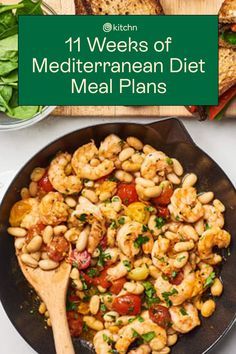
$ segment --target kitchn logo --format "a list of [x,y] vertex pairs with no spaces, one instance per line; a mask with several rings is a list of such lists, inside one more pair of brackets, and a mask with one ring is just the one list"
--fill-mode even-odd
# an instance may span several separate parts
[[117,24],[105,23],[103,26],[103,31],[107,33],[112,31],[117,32],[115,31],[122,32],[131,32],[139,30],[137,29],[139,28],[135,25],[126,24],[126,25],[121,24]]

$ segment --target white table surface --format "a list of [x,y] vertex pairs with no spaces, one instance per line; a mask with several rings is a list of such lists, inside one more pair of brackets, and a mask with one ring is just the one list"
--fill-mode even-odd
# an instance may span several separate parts
[[[85,126],[107,122],[121,121],[124,119],[111,119],[107,118],[103,119],[87,118],[62,118],[50,117],[32,127],[26,129],[13,132],[9,132],[0,133],[0,188],[2,183],[4,184],[12,174],[12,171],[16,171],[33,155],[44,146],[53,140],[62,135]],[[236,120],[230,119],[220,122],[199,122],[195,120],[185,119],[183,121],[194,141],[214,159],[223,169],[235,186],[236,182],[236,165],[235,161],[236,153]],[[31,354],[35,353],[19,335],[10,322],[0,304],[0,354]],[[235,326],[226,336],[211,352],[211,354],[236,354],[236,326]],[[148,119],[137,119],[133,118],[128,120],[131,121],[141,123],[153,121]]]

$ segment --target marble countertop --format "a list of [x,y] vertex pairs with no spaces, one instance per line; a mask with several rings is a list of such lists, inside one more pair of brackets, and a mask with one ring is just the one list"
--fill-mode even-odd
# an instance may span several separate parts
[[[13,132],[8,132],[0,133],[0,194],[19,168],[40,149],[53,140],[67,133],[86,126],[100,123],[121,121],[126,119],[118,118],[114,119],[104,118],[64,118],[50,117],[33,126],[26,129]],[[184,124],[188,130],[196,144],[208,153],[223,169],[235,186],[236,183],[236,165],[235,161],[236,151],[236,119],[230,119],[220,122],[200,122],[190,119],[183,119]],[[0,352],[6,354],[33,354],[35,352],[20,336],[10,322],[0,303],[0,339],[1,347]],[[232,354],[236,353],[236,325],[231,330],[210,353],[214,354]],[[155,120],[151,119],[129,118],[130,122],[146,123]]]

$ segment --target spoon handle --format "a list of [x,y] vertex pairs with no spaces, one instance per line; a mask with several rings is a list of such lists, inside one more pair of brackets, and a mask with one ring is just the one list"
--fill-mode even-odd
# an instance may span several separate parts
[[69,330],[66,314],[66,311],[64,301],[60,304],[58,303],[58,299],[54,299],[57,304],[53,303],[55,304],[49,308],[48,309],[50,316],[52,326],[55,345],[56,351],[57,354],[75,354],[75,353],[71,337]]

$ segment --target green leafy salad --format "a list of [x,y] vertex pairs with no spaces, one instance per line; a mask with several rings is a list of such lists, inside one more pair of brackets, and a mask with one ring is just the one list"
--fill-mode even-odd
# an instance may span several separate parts
[[20,3],[12,5],[4,5],[0,3],[0,112],[4,112],[8,117],[19,119],[27,119],[31,118],[41,111],[43,107],[41,106],[19,106],[18,103],[18,15],[43,15],[42,6],[42,1],[22,0]]

